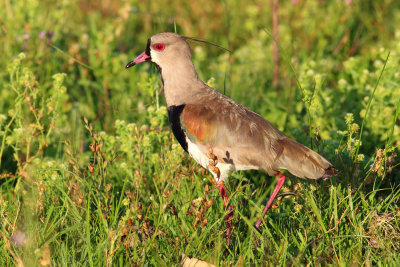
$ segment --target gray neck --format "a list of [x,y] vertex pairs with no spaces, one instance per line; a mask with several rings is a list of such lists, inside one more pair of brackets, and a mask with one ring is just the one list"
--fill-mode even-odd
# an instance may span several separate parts
[[181,105],[186,104],[190,101],[197,92],[203,89],[205,85],[198,77],[195,69],[192,62],[175,62],[173,67],[166,67],[161,69],[161,73],[164,85],[164,92],[167,104],[167,106],[177,106]]

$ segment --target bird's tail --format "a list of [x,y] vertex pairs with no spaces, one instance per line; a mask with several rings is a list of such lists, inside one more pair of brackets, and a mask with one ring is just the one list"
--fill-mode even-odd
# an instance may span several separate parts
[[318,179],[325,179],[337,174],[337,169],[329,162],[325,158],[319,154],[299,143],[295,141],[288,138],[279,141],[282,148],[280,155],[277,155],[276,163],[279,164],[278,168],[287,170],[294,175],[301,178]]

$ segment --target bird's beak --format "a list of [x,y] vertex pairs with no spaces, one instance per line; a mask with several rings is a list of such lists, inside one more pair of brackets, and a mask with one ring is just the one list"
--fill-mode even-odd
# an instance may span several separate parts
[[125,68],[129,68],[137,64],[147,61],[151,58],[150,56],[145,53],[147,52],[143,52],[132,61],[127,64]]

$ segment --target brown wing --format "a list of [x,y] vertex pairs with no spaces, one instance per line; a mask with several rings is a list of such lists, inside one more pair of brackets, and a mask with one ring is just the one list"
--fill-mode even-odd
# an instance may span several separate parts
[[272,175],[280,169],[286,169],[293,174],[299,177],[304,177],[316,179],[324,176],[327,168],[332,165],[318,154],[304,146],[288,138],[262,117],[236,102],[213,90],[207,91],[202,94],[198,94],[190,103],[185,105],[181,116],[181,120],[186,134],[191,141],[201,146],[205,154],[211,146],[214,153],[219,159],[237,166],[247,166],[247,169],[255,168],[260,169]]
[[272,169],[273,158],[276,154],[276,149],[273,145],[275,141],[284,136],[275,128],[271,124],[255,113],[234,101],[213,90],[209,91],[205,94],[197,95],[190,104],[186,104],[183,110],[181,120],[189,139],[193,142],[202,145],[206,153],[211,146],[214,152],[220,160],[237,165],[251,167],[264,170],[270,174],[275,173]]

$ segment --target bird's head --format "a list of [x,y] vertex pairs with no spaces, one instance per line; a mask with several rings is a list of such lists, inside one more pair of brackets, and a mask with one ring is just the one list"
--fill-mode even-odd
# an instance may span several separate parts
[[[150,62],[154,64],[161,69],[167,68],[169,66],[176,66],[178,62],[191,62],[191,56],[190,50],[189,46],[184,37],[174,33],[160,33],[155,35],[148,39],[147,46],[144,52],[142,53],[133,60],[126,65],[126,68],[129,68],[140,63],[145,62]],[[189,59],[190,61],[186,61]]]

